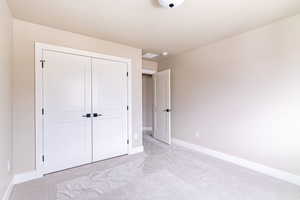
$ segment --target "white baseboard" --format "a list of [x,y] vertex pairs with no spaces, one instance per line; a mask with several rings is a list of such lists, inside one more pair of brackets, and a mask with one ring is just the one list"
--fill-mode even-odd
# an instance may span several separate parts
[[144,147],[142,146],[138,146],[140,147],[135,147],[130,149],[129,154],[130,155],[140,153],[144,151]]
[[13,184],[18,184],[22,183],[36,179],[43,177],[43,175],[38,173],[37,171],[29,171],[31,172],[19,173],[21,174],[16,174],[13,179]]
[[199,145],[192,144],[178,139],[172,139],[173,144],[174,144],[190,149],[194,150],[225,161],[230,162],[243,167],[253,170],[272,177],[283,180],[290,183],[295,184],[300,186],[300,176],[281,170],[273,168],[257,163],[244,159],[213,150],[203,147]]
[[14,179],[12,179],[9,184],[5,192],[3,198],[2,196],[2,200],[9,200],[12,192],[13,190],[14,185],[13,180]]
[[32,180],[37,179],[42,177],[43,176],[35,171],[30,171],[32,172],[28,172],[17,174],[15,174],[9,184],[6,191],[5,192],[3,197],[2,200],[9,200],[10,197],[13,190],[14,185],[26,182]]
[[143,131],[152,131],[154,129],[151,127],[143,127]]

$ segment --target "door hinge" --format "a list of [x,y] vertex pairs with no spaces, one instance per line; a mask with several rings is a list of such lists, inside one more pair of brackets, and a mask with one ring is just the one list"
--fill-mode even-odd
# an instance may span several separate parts
[[127,106],[127,110],[129,110],[129,106]]
[[126,74],[127,78],[129,75],[128,71]]
[[46,114],[45,113],[45,109],[43,107],[42,109],[42,115]]
[[46,161],[45,160],[45,156],[43,154],[42,156],[42,162]]
[[45,60],[40,60],[41,64],[41,67],[44,68],[44,66]]
[[127,144],[129,144],[129,140],[127,138]]

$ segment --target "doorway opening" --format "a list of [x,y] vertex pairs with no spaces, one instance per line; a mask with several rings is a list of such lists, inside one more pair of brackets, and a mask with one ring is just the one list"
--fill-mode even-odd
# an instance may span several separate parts
[[143,98],[142,96],[143,102],[142,100],[143,109],[142,107],[143,113],[143,135],[145,136],[149,136],[153,137],[154,127],[154,84],[153,75],[151,74],[143,74],[142,77],[142,87],[143,93],[142,91]]
[[146,137],[152,137],[162,142],[167,144],[171,144],[171,91],[171,82],[170,84],[171,73],[170,69],[168,69],[163,71],[150,73],[143,73],[142,77],[143,99],[143,135]]

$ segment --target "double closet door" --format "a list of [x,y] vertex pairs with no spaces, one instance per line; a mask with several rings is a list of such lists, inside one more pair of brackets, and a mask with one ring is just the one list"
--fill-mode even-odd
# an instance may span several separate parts
[[66,169],[101,160],[123,155],[128,153],[127,114],[127,64],[122,62],[107,60],[47,50],[43,50],[44,65],[43,72],[43,103],[44,107],[43,124],[43,134],[44,172],[49,173]]

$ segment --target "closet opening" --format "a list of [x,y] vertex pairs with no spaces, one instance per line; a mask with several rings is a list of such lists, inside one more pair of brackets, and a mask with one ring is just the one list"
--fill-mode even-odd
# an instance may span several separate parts
[[36,121],[35,125],[36,129],[36,167],[37,173],[43,175],[91,163],[137,152],[132,146],[132,114],[131,89],[132,85],[131,76],[131,59],[101,54],[40,43],[35,44],[36,52],[35,56],[36,88],[35,115]]

